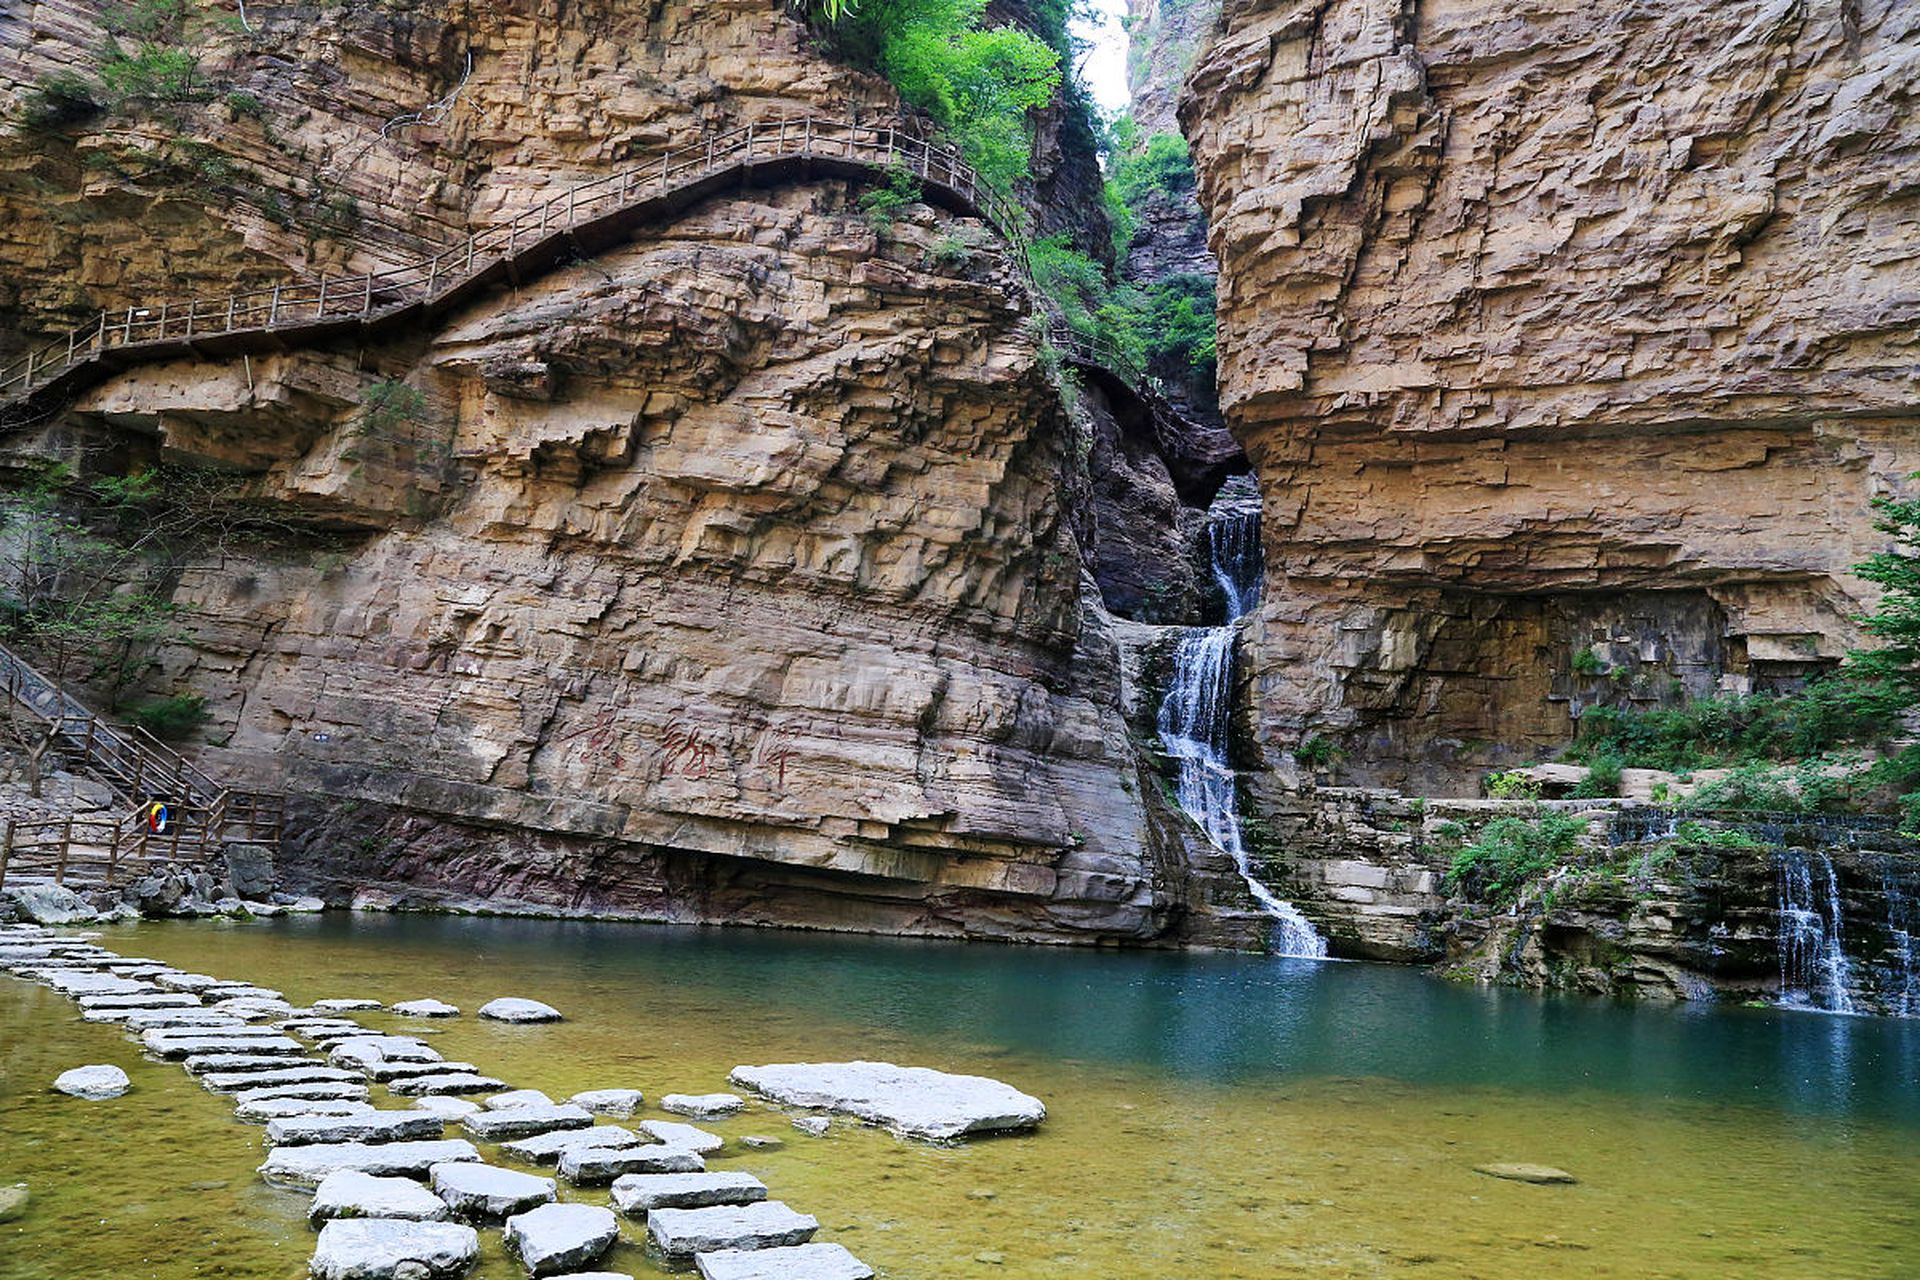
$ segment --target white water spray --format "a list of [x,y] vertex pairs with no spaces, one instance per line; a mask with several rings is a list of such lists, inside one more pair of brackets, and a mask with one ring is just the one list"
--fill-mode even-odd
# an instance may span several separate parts
[[1232,857],[1254,898],[1275,922],[1273,945],[1281,955],[1315,958],[1326,956],[1326,943],[1294,906],[1277,895],[1254,875],[1238,818],[1234,776],[1228,761],[1228,732],[1232,706],[1233,623],[1254,608],[1259,594],[1259,500],[1250,483],[1230,483],[1210,510],[1206,528],[1211,568],[1225,599],[1230,620],[1227,626],[1189,629],[1177,645],[1169,689],[1159,711],[1157,726],[1161,740],[1179,766],[1176,796],[1181,808],[1198,823],[1214,844]]
[[1842,907],[1837,878],[1831,859],[1822,853],[1787,848],[1778,854],[1776,863],[1779,954],[1783,1003],[1843,1014],[1854,1013],[1851,967],[1841,937]]

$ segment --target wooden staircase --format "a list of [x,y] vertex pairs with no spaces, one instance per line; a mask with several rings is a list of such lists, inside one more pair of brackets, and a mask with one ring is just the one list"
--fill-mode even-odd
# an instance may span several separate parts
[[[567,260],[596,253],[629,237],[637,224],[675,214],[714,194],[747,185],[835,176],[871,181],[904,172],[914,177],[927,201],[988,222],[1007,241],[1024,273],[1028,261],[1024,213],[977,177],[954,150],[899,127],[808,116],[715,130],[690,143],[668,147],[620,172],[583,184],[427,258],[387,270],[287,284],[210,299],[159,301],[113,309],[0,369],[0,407],[69,394],[130,364],[185,356],[210,357],[266,352],[343,336],[372,337],[437,317],[499,283],[518,285]],[[1050,339],[1065,360],[1138,387],[1145,372],[1102,333],[1089,338],[1050,316]]]
[[[52,733],[54,748],[78,759],[113,788],[124,809],[117,817],[69,817],[9,822],[0,834],[0,888],[11,878],[45,878],[70,887],[111,887],[139,877],[158,865],[200,866],[217,859],[228,844],[246,842],[277,850],[284,818],[284,799],[280,795],[227,788],[141,728],[116,726],[98,717],[13,652],[0,645],[0,679],[6,699]],[[155,831],[149,820],[149,805],[156,800],[167,804],[171,819],[165,831]]]

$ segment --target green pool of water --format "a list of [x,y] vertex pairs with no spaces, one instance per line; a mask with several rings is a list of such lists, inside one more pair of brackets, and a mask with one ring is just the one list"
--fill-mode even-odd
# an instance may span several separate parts
[[[118,951],[283,989],[297,1004],[328,996],[447,999],[470,1011],[494,995],[527,995],[559,1006],[570,1020],[543,1028],[363,1015],[370,1024],[428,1033],[445,1054],[558,1097],[589,1087],[638,1086],[649,1094],[715,1091],[736,1063],[874,1057],[996,1076],[1044,1098],[1052,1115],[1039,1133],[942,1149],[843,1124],[816,1141],[764,1107],[709,1126],[729,1136],[782,1136],[783,1149],[724,1156],[714,1167],[746,1170],[894,1280],[1157,1277],[1791,1277],[1808,1280],[1920,1276],[1920,1025],[1748,1009],[1640,1007],[1458,988],[1403,969],[1224,956],[1088,953],[657,927],[423,917],[329,917],[241,924],[145,924],[108,931],[102,942]],[[28,1214],[0,1227],[0,1277],[15,1280],[304,1276],[311,1245],[302,1195],[258,1182],[263,1137],[174,1066],[145,1061],[115,1026],[85,1024],[64,996],[0,976],[0,1182],[31,1184]],[[82,1103],[46,1091],[55,1073],[83,1062],[117,1062],[133,1075],[134,1091],[110,1103]],[[1503,1183],[1472,1171],[1488,1161],[1546,1162],[1578,1175],[1572,1188]],[[636,1245],[623,1245],[609,1263],[643,1277],[660,1273]],[[480,1276],[519,1275],[491,1242]]]

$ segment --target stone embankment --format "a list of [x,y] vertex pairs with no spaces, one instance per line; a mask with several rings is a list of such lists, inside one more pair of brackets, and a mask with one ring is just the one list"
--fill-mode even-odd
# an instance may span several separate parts
[[[451,1062],[415,1035],[388,1034],[346,1014],[382,1011],[378,1001],[332,997],[296,1007],[282,992],[114,953],[81,935],[28,924],[0,925],[0,971],[47,985],[76,1000],[87,1020],[119,1022],[155,1059],[177,1062],[212,1094],[230,1099],[240,1120],[263,1125],[268,1152],[259,1174],[272,1185],[313,1190],[306,1216],[318,1233],[309,1273],[318,1280],[441,1280],[466,1275],[481,1257],[481,1232],[494,1232],[531,1277],[586,1275],[622,1238],[622,1220],[645,1223],[645,1247],[668,1266],[692,1265],[707,1280],[863,1280],[874,1272],[840,1245],[813,1241],[819,1221],[771,1198],[765,1184],[746,1173],[707,1169],[707,1158],[731,1154],[726,1138],[694,1125],[653,1119],[629,1128],[599,1122],[599,1116],[629,1117],[645,1103],[638,1088],[593,1088],[560,1103],[536,1089],[513,1089],[471,1063]],[[1045,1115],[1041,1103],[994,1081],[885,1064],[843,1063],[736,1069],[735,1078],[782,1103],[849,1111],[905,1132],[950,1137],[987,1128],[1029,1127]],[[64,1073],[53,1087],[82,1099],[116,1098],[139,1085],[114,1067],[87,1066]],[[736,1094],[662,1096],[661,1109],[702,1118],[735,1115],[748,1105]],[[485,1005],[482,1016],[509,1022],[561,1020],[558,1009],[511,996]],[[458,1017],[453,1005],[425,999],[394,1004],[384,1013]],[[562,1182],[575,1189],[606,1187],[610,1207],[561,1196]],[[794,1126],[816,1136],[828,1132],[828,1117],[802,1114]],[[796,1072],[821,1101],[788,1096]],[[498,1161],[554,1166],[554,1176],[514,1169]],[[779,1142],[761,1137],[738,1145],[757,1150]],[[375,1105],[379,1087],[402,1106]]]

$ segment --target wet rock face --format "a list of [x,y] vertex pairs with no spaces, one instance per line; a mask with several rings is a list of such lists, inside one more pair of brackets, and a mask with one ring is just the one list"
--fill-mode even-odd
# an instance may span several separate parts
[[[1704,592],[1721,612],[1725,648],[1722,672],[1736,686],[1844,652],[1864,593],[1847,568],[1877,546],[1868,499],[1903,486],[1920,457],[1904,427],[1920,398],[1909,372],[1920,268],[1908,250],[1920,225],[1920,115],[1911,106],[1920,11],[1886,0],[1813,9],[1682,3],[1620,17],[1606,8],[1454,2],[1413,7],[1379,0],[1232,0],[1181,102],[1221,271],[1221,385],[1228,422],[1255,462],[1267,494],[1268,601],[1257,626],[1254,693],[1263,743],[1284,750],[1314,731],[1344,733],[1355,767],[1419,759],[1444,738],[1466,775],[1490,737],[1427,713],[1472,686],[1497,726],[1547,716],[1545,672],[1566,669],[1567,653],[1532,652],[1507,610],[1542,612],[1587,592]],[[1471,655],[1493,651],[1501,660],[1475,671]]]

